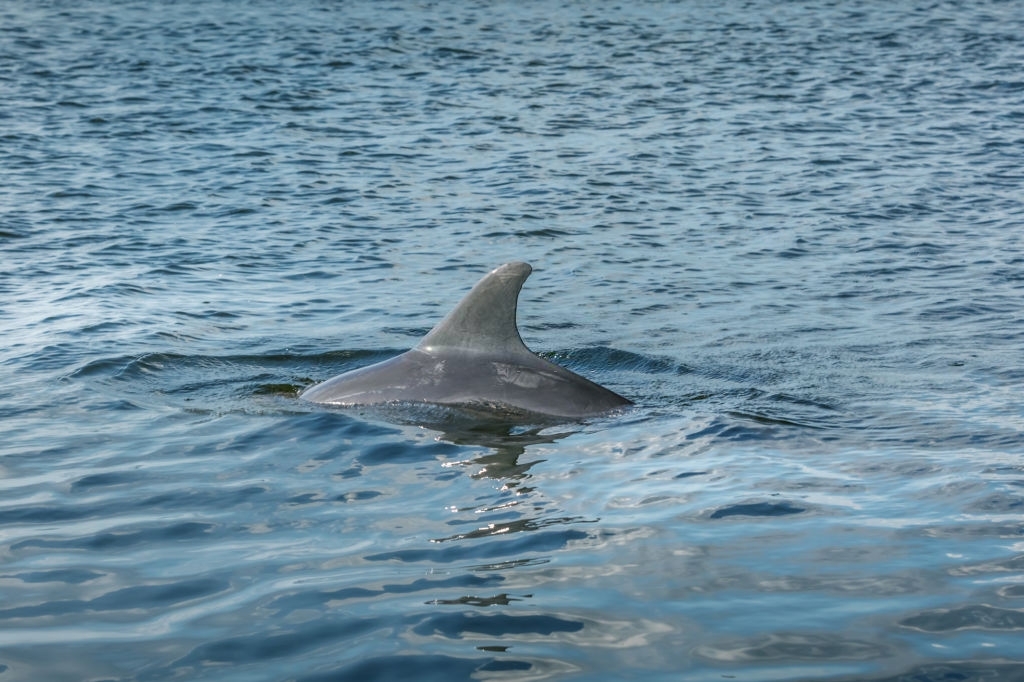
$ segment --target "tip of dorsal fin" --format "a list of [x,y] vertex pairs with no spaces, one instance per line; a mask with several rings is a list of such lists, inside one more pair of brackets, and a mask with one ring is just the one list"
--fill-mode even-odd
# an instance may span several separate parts
[[532,266],[523,262],[512,262],[501,265],[482,278],[451,312],[428,333],[416,347],[421,350],[430,350],[438,348],[455,348],[485,352],[511,353],[529,351],[521,340],[516,323],[517,300],[521,287],[532,271]]

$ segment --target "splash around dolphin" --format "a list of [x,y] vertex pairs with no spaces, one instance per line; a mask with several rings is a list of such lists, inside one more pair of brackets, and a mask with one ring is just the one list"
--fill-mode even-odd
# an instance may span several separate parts
[[632,404],[628,399],[533,353],[522,341],[516,323],[517,297],[532,268],[528,263],[512,262],[500,266],[482,278],[443,320],[439,323],[411,350],[385,361],[345,373],[306,389],[299,397],[308,401],[338,406],[365,406],[410,403],[422,403],[501,413],[523,413],[559,418],[576,419],[598,415]]

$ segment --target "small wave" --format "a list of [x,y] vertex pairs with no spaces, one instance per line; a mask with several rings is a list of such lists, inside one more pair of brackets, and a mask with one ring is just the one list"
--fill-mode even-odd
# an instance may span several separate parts
[[513,555],[518,558],[522,555],[545,554],[564,548],[571,542],[586,539],[589,535],[580,531],[566,529],[554,531],[539,531],[523,537],[495,539],[441,548],[399,550],[368,555],[364,557],[367,561],[398,561],[404,563],[418,563],[422,562],[448,564],[483,559],[491,559]]
[[533,667],[532,663],[493,657],[470,657],[435,654],[415,654],[407,653],[374,657],[345,665],[333,670],[300,677],[297,682],[335,682],[339,680],[417,680],[421,682],[446,682],[478,679],[489,674],[527,670]]
[[733,516],[756,517],[774,517],[805,513],[806,508],[797,506],[789,502],[755,502],[731,505],[717,509],[709,515],[709,519],[719,519]]
[[641,354],[605,346],[588,347],[542,353],[542,355],[560,364],[564,364],[571,369],[590,369],[600,371],[611,371],[634,372],[644,374],[666,374],[683,375],[691,372],[692,368],[670,358]]

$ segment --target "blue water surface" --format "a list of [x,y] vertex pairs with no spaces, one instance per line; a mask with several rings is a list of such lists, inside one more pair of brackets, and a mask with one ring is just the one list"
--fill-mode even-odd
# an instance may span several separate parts
[[[0,13],[0,682],[104,680],[1011,680],[1024,679],[1024,57],[1024,5],[1018,2],[450,2],[5,1]],[[360,410],[332,411],[297,399],[302,387],[410,348],[486,271],[510,259],[534,264],[520,301],[520,330],[531,349],[636,401],[628,412],[567,424],[411,419]]]

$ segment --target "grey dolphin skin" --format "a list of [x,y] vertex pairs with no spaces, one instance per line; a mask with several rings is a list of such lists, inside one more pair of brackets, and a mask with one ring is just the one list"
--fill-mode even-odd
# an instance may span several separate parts
[[300,397],[313,402],[342,406],[380,405],[390,403],[425,403],[509,412],[521,412],[571,419],[597,415],[632,403],[626,398],[534,354],[523,343],[516,324],[517,295],[532,269],[528,263],[512,262],[500,266],[482,278],[451,312],[412,349],[388,360],[342,374],[305,390]]

